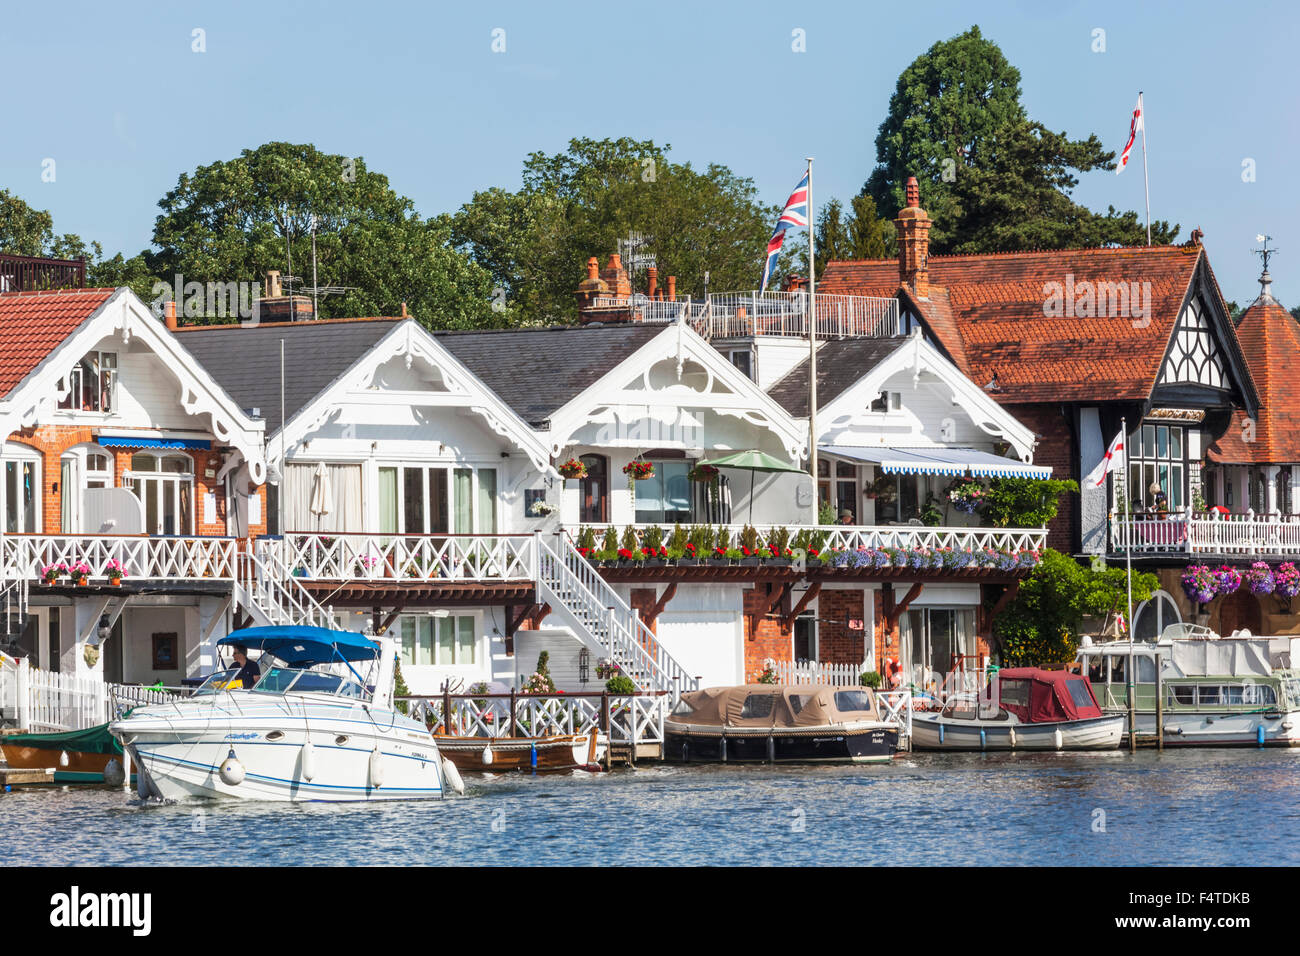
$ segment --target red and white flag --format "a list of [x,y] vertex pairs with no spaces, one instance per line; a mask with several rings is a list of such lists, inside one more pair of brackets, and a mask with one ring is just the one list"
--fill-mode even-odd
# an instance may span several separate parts
[[1124,455],[1124,437],[1123,430],[1115,437],[1102,460],[1084,479],[1084,488],[1094,489],[1100,487],[1107,474],[1115,470],[1123,467]]
[[1132,117],[1130,132],[1127,142],[1119,158],[1116,171],[1117,175],[1125,169],[1138,132],[1144,130],[1144,125],[1142,93],[1139,93],[1137,105]]

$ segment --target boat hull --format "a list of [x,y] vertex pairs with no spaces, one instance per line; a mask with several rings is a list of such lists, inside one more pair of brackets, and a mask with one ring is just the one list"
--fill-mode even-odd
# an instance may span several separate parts
[[[1300,747],[1300,711],[1265,713],[1222,712],[1214,713],[1186,713],[1168,712],[1164,714],[1164,747],[1257,747],[1261,745],[1259,729],[1263,729],[1263,747]],[[1139,745],[1155,745],[1156,718],[1154,713],[1139,712],[1136,716]],[[1127,714],[1118,714],[1124,725],[1127,739]]]
[[110,761],[115,761],[119,769],[124,765],[121,747],[108,731],[108,724],[80,731],[44,733],[23,733],[0,737],[0,752],[10,768],[17,770],[53,770],[52,782],[59,784],[105,784],[105,770]]
[[[591,733],[530,738],[490,737],[462,737],[450,735],[433,735],[440,753],[463,772],[499,772],[512,770],[556,772],[599,768],[597,734]],[[490,759],[485,759],[485,752],[490,752]]]
[[1121,718],[1106,716],[1070,721],[1024,724],[1006,721],[955,720],[934,715],[914,714],[912,721],[912,749],[925,751],[1102,750],[1119,748],[1125,723]]
[[841,762],[864,763],[888,762],[898,750],[898,731],[896,726],[882,723],[802,728],[724,728],[666,722],[665,727],[665,759],[674,762],[830,763]]
[[[422,725],[392,711],[371,711],[360,703],[311,701],[238,691],[204,700],[141,709],[111,726],[144,778],[148,794],[168,801],[199,798],[343,802],[441,798],[442,776],[437,745]],[[244,774],[236,783],[220,771],[232,751]],[[309,759],[304,744],[312,743]]]

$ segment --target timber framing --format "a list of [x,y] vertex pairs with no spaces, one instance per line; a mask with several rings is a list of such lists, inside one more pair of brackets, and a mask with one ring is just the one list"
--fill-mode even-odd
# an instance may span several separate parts
[[384,607],[389,608],[466,607],[489,605],[535,604],[534,587],[531,581],[492,582],[459,581],[431,582],[354,581],[341,583],[300,579],[299,583],[321,603],[339,607],[364,608]]

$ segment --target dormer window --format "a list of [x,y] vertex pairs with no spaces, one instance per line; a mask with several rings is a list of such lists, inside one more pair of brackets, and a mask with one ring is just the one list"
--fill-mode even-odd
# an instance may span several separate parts
[[59,409],[108,413],[115,409],[115,393],[117,378],[117,355],[111,352],[91,351],[69,373],[67,381],[69,387],[68,392],[59,403]]

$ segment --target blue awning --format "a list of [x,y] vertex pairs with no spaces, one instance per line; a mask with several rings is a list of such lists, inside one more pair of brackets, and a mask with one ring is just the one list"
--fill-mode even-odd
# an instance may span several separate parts
[[339,660],[350,661],[374,660],[379,654],[379,645],[361,634],[308,626],[270,626],[238,629],[217,641],[218,645],[239,645],[268,652],[291,666],[300,667]]
[[879,465],[884,474],[911,474],[984,477],[1018,477],[1036,479],[1051,478],[1052,469],[1048,466],[1037,466],[970,448],[916,448],[837,446],[819,446],[819,452]]
[[209,450],[212,446],[211,441],[204,439],[167,439],[125,436],[101,436],[96,439],[99,445],[106,447],[173,449],[190,449]]

